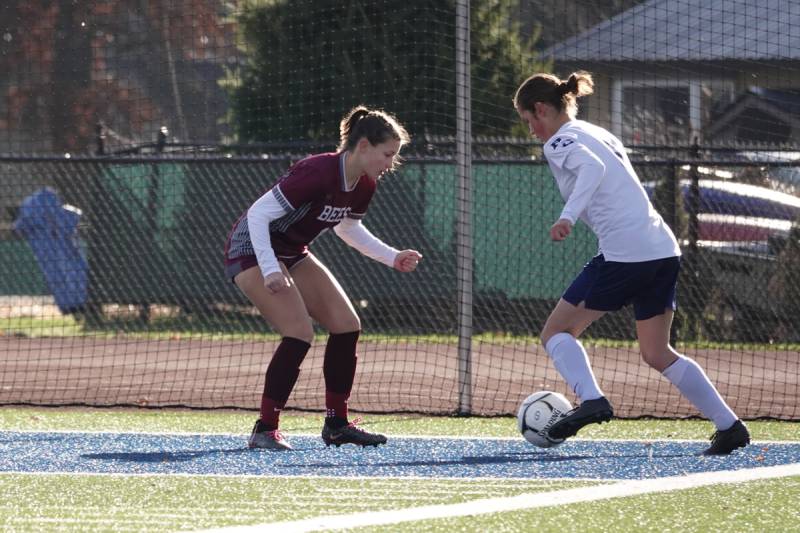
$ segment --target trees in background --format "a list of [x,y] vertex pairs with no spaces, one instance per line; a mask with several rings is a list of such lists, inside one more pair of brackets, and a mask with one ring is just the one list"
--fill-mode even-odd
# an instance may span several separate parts
[[562,0],[519,0],[516,15],[521,22],[522,34],[528,36],[536,32],[540,32],[540,37],[537,41],[537,48],[546,48],[579,34],[643,2],[645,0],[570,0],[566,2]]
[[[347,110],[360,103],[392,111],[415,134],[455,134],[456,77],[454,0],[389,0],[370,2],[355,0],[317,0],[313,1],[277,1],[244,5],[238,16],[244,62],[227,79],[231,97],[231,125],[241,142],[338,138],[338,121]],[[506,135],[518,121],[510,101],[519,83],[540,66],[531,60],[529,44],[521,40],[517,25],[510,19],[515,2],[508,0],[472,2],[471,22],[473,133],[477,135]]]
[[77,0],[63,1],[41,0],[5,0],[0,7],[0,70],[4,73],[0,85],[0,107],[0,140],[5,146],[3,151],[26,151],[84,152],[92,150],[95,124],[102,121],[121,134],[120,141],[140,142],[143,135],[149,141],[160,126],[166,126],[181,138],[205,136],[218,121],[223,93],[216,87],[216,79],[222,75],[221,65],[215,73],[204,73],[201,67],[225,62],[232,52],[232,29],[218,0]]

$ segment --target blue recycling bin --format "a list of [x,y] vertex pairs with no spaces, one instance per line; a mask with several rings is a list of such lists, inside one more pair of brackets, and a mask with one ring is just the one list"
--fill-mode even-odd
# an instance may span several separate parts
[[18,216],[14,223],[14,228],[30,245],[47,284],[61,313],[72,313],[82,310],[87,298],[88,270],[87,262],[82,254],[77,241],[77,226],[82,213],[75,208],[63,205],[56,192],[49,188],[43,188],[24,199],[20,207]]

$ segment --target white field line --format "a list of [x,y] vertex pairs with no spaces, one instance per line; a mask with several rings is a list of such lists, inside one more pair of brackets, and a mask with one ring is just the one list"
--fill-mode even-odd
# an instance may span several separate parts
[[642,480],[625,481],[609,485],[562,490],[543,493],[523,494],[511,497],[482,499],[456,504],[426,506],[388,511],[366,512],[343,515],[331,515],[302,520],[280,522],[206,530],[205,533],[248,533],[263,532],[298,533],[325,530],[347,529],[366,526],[386,525],[423,520],[477,515],[563,505],[582,502],[634,496],[643,494],[682,490],[711,485],[737,483],[800,475],[800,463],[743,470],[712,472]]

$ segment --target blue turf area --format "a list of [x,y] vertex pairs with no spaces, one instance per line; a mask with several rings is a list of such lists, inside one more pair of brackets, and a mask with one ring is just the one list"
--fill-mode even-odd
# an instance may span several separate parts
[[523,440],[422,438],[390,438],[388,446],[364,449],[348,446],[326,448],[319,437],[293,435],[288,438],[295,448],[294,452],[274,452],[246,449],[246,436],[216,435],[165,435],[143,434],[0,432],[0,472],[62,472],[146,474],[150,473],[282,476],[317,476],[487,478],[556,478],[643,479],[700,472],[773,466],[800,462],[800,443],[754,444],[727,457],[703,457],[697,455],[706,443],[657,441],[651,444],[629,441],[572,441],[550,450],[537,449]]

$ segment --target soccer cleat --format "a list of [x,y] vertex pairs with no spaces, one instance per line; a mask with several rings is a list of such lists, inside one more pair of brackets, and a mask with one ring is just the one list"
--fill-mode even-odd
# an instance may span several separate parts
[[258,432],[258,423],[257,421],[248,440],[248,447],[252,449],[266,449],[276,451],[284,451],[293,450],[293,448],[286,440],[281,432],[276,429],[274,430]]
[[560,419],[550,427],[548,433],[549,437],[556,440],[569,438],[575,435],[580,429],[589,424],[607,422],[613,417],[613,409],[611,405],[605,397],[585,401],[575,408],[568,412],[566,416]]
[[377,446],[381,444],[386,444],[387,440],[386,436],[375,433],[370,433],[358,427],[357,424],[361,419],[357,419],[347,425],[337,428],[332,427],[326,423],[323,427],[321,436],[325,443],[328,447],[332,444],[338,447],[344,444],[350,443],[364,447],[369,446]]
[[747,446],[750,442],[750,435],[748,429],[741,420],[737,420],[728,430],[717,430],[711,437],[711,445],[701,455],[727,455],[739,448]]

